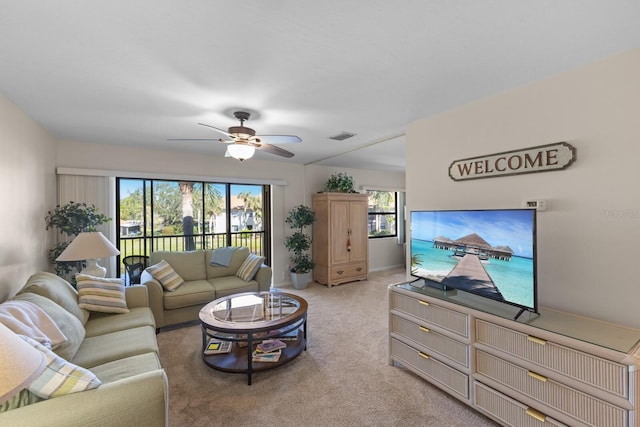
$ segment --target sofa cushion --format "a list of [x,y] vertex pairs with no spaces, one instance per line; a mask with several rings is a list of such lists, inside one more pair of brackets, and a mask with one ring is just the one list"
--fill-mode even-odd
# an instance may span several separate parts
[[124,280],[116,278],[104,278],[81,274],[77,274],[76,279],[78,290],[78,296],[79,306],[90,311],[109,313],[124,313],[128,312],[125,295],[124,286]]
[[231,276],[218,278],[210,281],[211,285],[215,288],[215,292],[216,298],[224,297],[232,294],[246,292],[256,292],[259,290],[258,283],[254,280],[247,282],[235,276]]
[[85,327],[85,336],[88,337],[101,335],[122,330],[130,329],[142,326],[150,326],[155,328],[155,322],[152,311],[147,307],[140,307],[138,308],[131,308],[128,313],[117,314],[97,313],[99,312],[92,313]]
[[163,296],[163,301],[164,309],[174,309],[198,305],[204,305],[216,298],[216,293],[214,287],[207,280],[197,280],[187,282],[175,291],[173,292],[165,292]]
[[55,348],[54,352],[66,360],[71,360],[78,350],[85,336],[85,330],[83,325],[79,319],[51,300],[45,297],[35,293],[20,293],[14,297],[14,300],[22,300],[32,302],[41,308],[56,324],[68,340],[66,342]]
[[167,261],[163,259],[156,264],[148,267],[147,270],[163,287],[167,291],[174,291],[184,283],[184,279],[175,271]]
[[250,253],[242,264],[237,271],[236,276],[247,282],[253,279],[266,258]]
[[233,252],[230,263],[228,267],[211,265],[208,261],[211,259],[213,251],[211,250],[207,250],[205,255],[206,263],[205,261],[206,274],[206,278],[209,279],[228,276],[234,276],[251,251],[246,247],[238,247]]
[[143,373],[155,370],[162,369],[158,356],[153,352],[142,354],[124,358],[117,360],[93,367],[91,370],[104,384],[123,379]]
[[150,266],[158,263],[164,259],[169,263],[179,276],[183,278],[186,281],[206,279],[205,263],[206,265],[204,251],[200,250],[195,251],[179,252],[161,251],[153,252],[150,257]]
[[24,287],[19,293],[23,293],[28,292],[38,294],[58,304],[81,321],[84,326],[89,316],[88,311],[81,309],[78,304],[78,298],[77,291],[65,280],[52,273],[46,272],[38,272],[30,277]]
[[44,354],[46,361],[46,366],[43,372],[27,387],[29,391],[44,399],[52,398],[96,388],[101,385],[100,380],[91,372],[86,369],[75,365],[63,359],[52,351],[31,338],[20,335],[20,337],[36,349]]
[[74,357],[71,361],[80,366],[90,369],[96,366],[127,357],[150,352],[158,352],[155,332],[155,328],[148,326],[144,326],[136,328],[114,332],[102,335],[90,337],[86,337]]
[[38,396],[27,389],[24,389],[3,402],[0,402],[0,413],[32,404],[44,400]]

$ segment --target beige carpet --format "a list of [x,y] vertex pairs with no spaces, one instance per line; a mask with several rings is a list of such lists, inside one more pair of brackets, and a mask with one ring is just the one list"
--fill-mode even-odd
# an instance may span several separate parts
[[170,388],[169,422],[171,426],[458,426],[496,426],[493,422],[408,371],[388,364],[388,285],[405,279],[404,269],[374,273],[368,281],[350,283],[330,288],[312,283],[307,289],[299,290],[285,287],[279,290],[300,295],[308,301],[308,349],[290,363],[275,369],[254,374],[251,387],[247,385],[246,375],[224,373],[210,369],[202,362],[200,354],[201,338],[199,325],[195,325],[161,332],[158,336],[161,360],[168,376]]

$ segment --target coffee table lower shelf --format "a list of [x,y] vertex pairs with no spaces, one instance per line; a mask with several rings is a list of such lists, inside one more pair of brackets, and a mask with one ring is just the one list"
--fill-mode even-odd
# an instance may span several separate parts
[[281,366],[291,361],[301,354],[306,349],[306,342],[305,338],[301,336],[296,341],[286,341],[287,347],[282,349],[280,357],[277,362],[253,362],[251,354],[250,346],[240,347],[236,341],[230,353],[207,355],[203,353],[202,358],[205,364],[214,369],[225,372],[234,373],[242,373],[248,375],[248,384],[251,385],[251,377],[252,373],[271,369]]

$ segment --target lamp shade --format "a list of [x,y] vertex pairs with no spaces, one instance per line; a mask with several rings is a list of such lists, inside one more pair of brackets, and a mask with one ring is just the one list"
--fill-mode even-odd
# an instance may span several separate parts
[[56,259],[56,261],[76,261],[96,259],[119,255],[120,251],[100,232],[84,232],[77,235],[74,239]]
[[227,153],[228,155],[241,161],[250,158],[254,155],[255,151],[255,147],[251,145],[245,144],[232,144],[227,147]]
[[0,403],[5,401],[29,385],[46,368],[46,361],[43,353],[42,353],[26,342],[0,322]]

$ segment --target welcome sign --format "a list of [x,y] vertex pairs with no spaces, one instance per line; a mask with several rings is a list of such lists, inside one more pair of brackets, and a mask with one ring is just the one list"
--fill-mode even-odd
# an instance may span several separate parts
[[530,173],[563,169],[574,163],[576,156],[576,149],[565,141],[551,144],[534,147],[453,161],[449,168],[449,175],[452,180],[457,181]]

